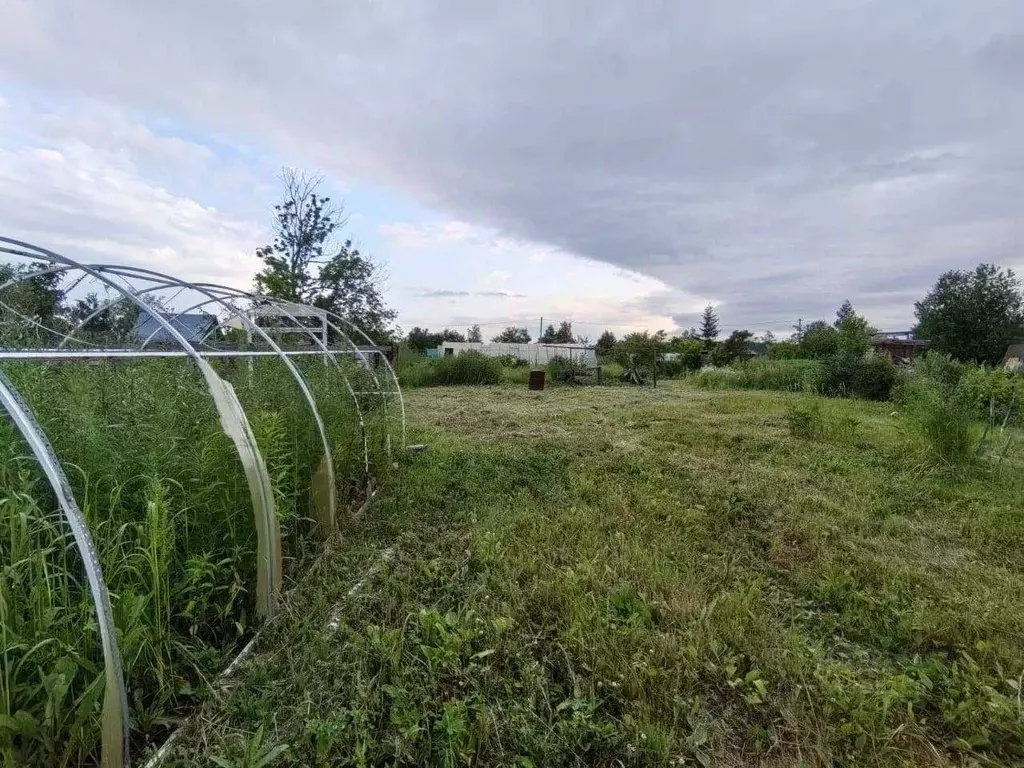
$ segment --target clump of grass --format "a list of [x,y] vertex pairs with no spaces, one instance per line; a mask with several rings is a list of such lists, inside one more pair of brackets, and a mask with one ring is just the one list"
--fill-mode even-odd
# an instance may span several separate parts
[[790,434],[796,437],[806,439],[819,439],[825,435],[825,422],[823,417],[821,403],[816,400],[810,400],[803,402],[795,402],[790,404],[787,410],[786,419]]
[[441,357],[436,360],[421,360],[407,365],[398,371],[402,385],[410,388],[434,386],[469,385],[491,385],[501,383],[505,377],[505,370],[498,360],[474,351],[469,351],[459,354]]
[[699,371],[693,377],[694,384],[703,389],[758,389],[788,391],[811,391],[815,389],[817,380],[820,375],[821,365],[818,361],[808,360],[755,360],[721,368],[710,368]]
[[974,404],[964,390],[957,388],[951,392],[947,391],[936,381],[921,377],[909,388],[905,396],[907,420],[925,441],[932,456],[945,466],[953,468],[962,468],[974,459],[980,439],[980,429],[977,422]]

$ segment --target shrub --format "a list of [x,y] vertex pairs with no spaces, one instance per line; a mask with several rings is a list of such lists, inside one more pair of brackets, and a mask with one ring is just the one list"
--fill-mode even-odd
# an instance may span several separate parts
[[953,393],[944,392],[937,381],[920,377],[907,387],[907,414],[909,422],[925,440],[933,456],[948,466],[959,467],[968,463],[974,455],[980,438],[976,417],[975,405],[965,390],[959,388]]
[[481,385],[502,383],[503,375],[503,368],[498,360],[474,351],[468,351],[460,354],[442,357],[433,362],[435,378],[435,384],[443,386],[454,385]]
[[787,411],[786,418],[790,433],[795,437],[810,439],[815,439],[823,437],[825,430],[825,425],[820,402],[816,400],[811,400],[804,403],[791,403]]
[[548,375],[551,381],[567,382],[573,383],[587,375],[589,366],[582,359],[574,359],[563,356],[556,356],[549,361],[547,368]]
[[953,392],[963,376],[973,366],[961,363],[947,354],[933,351],[925,354],[916,363],[914,372],[916,376],[932,379],[938,383],[945,392]]
[[442,357],[436,360],[423,360],[406,364],[398,369],[400,384],[409,388],[432,386],[497,384],[502,382],[505,374],[503,368],[496,358],[491,358],[473,350],[461,354]]
[[1021,415],[1024,404],[1024,374],[1003,369],[992,369],[976,366],[965,366],[966,370],[960,378],[959,389],[970,404],[976,416],[985,419],[989,418],[990,408],[994,410],[997,419],[1001,422],[1005,419],[1011,423],[1019,423],[1024,420]]
[[500,365],[506,368],[523,368],[528,367],[529,363],[516,355],[501,355],[494,358],[498,361]]
[[738,364],[725,368],[702,370],[695,375],[694,380],[698,387],[708,389],[730,388],[779,390],[786,391],[816,391],[821,366],[820,362],[807,360],[769,360],[761,359]]
[[892,396],[893,390],[899,380],[899,375],[895,367],[888,358],[881,356],[873,356],[866,358],[850,355],[834,355],[822,361],[821,375],[818,384],[822,394],[835,397],[847,397],[856,396],[876,400],[889,400]]

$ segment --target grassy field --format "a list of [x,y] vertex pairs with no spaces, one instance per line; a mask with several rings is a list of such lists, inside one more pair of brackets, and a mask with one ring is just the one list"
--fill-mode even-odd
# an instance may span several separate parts
[[808,400],[806,395],[759,391],[705,391],[671,381],[657,388],[562,388],[534,394],[521,387],[442,388],[410,392],[411,440],[431,446],[412,460],[391,491],[320,560],[231,688],[205,707],[169,764],[180,766],[353,765],[637,766],[642,765],[1007,765],[1024,763],[1024,510],[1022,450],[1016,446],[999,466],[984,462],[951,475],[935,466],[894,404],[846,400]]

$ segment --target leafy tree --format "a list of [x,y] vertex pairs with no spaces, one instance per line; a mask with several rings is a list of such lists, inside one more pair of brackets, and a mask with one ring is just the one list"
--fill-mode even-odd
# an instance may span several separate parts
[[753,334],[749,331],[745,330],[734,330],[726,340],[717,346],[711,353],[711,362],[717,366],[721,366],[728,365],[745,352],[747,345]]
[[606,330],[601,334],[596,343],[595,349],[598,356],[604,357],[610,354],[616,343],[616,338],[613,332]]
[[847,300],[838,310],[835,325],[839,333],[838,346],[838,351],[843,354],[858,356],[863,356],[871,347],[871,339],[875,331],[863,316],[857,314],[854,310],[851,303]]
[[800,343],[791,339],[774,342],[768,349],[768,355],[770,359],[778,360],[793,359],[801,357]]
[[849,299],[846,299],[839,308],[836,313],[836,320],[833,325],[838,329],[840,329],[846,319],[855,314],[853,306]]
[[1024,334],[1024,302],[1021,295],[1021,283],[1012,270],[982,263],[973,272],[954,270],[942,274],[930,292],[920,301],[915,303],[915,313],[918,320],[914,335],[930,341],[932,350],[946,353],[959,360],[993,364],[1001,360],[1008,345]]
[[801,357],[818,359],[835,355],[839,350],[840,335],[838,330],[824,320],[817,320],[804,327],[799,343]]
[[526,328],[514,326],[509,326],[491,340],[496,343],[511,343],[526,344],[531,341],[531,336]]
[[474,343],[482,343],[482,334],[480,325],[476,324],[469,329],[467,336],[467,341]]
[[572,324],[568,321],[562,321],[554,335],[554,343],[565,344],[572,344],[575,340],[572,329]]
[[770,348],[776,342],[776,338],[773,332],[767,329],[761,336],[760,340],[765,346]]
[[422,328],[418,326],[414,326],[408,333],[405,340],[406,346],[411,349],[424,352],[428,349],[437,347],[440,342],[439,334],[433,334],[426,328]]
[[615,360],[623,366],[634,365],[646,366],[653,365],[657,360],[665,345],[666,339],[666,334],[662,329],[653,334],[647,331],[630,333],[615,345],[613,353]]
[[546,344],[550,344],[555,343],[556,332],[553,324],[549,324],[544,331],[538,340],[539,343]]
[[0,309],[0,315],[5,316],[4,321],[13,323],[24,322],[15,313],[52,327],[54,319],[65,311],[65,296],[60,284],[64,276],[60,273],[36,274],[40,268],[26,264],[13,264],[5,263],[0,265],[0,285],[18,277],[18,282],[3,288],[2,299],[6,306]]
[[697,339],[685,336],[678,336],[668,342],[668,351],[679,355],[679,362],[682,368],[689,370],[696,370],[700,368],[701,359],[703,351],[703,344]]
[[256,290],[266,295],[286,300],[310,304],[333,312],[358,326],[376,340],[390,336],[396,312],[385,305],[382,295],[383,274],[379,265],[355,247],[349,238],[338,245],[334,244],[334,234],[346,224],[341,208],[332,205],[330,198],[318,194],[321,178],[285,168],[281,177],[283,188],[282,201],[274,207],[273,242],[256,250],[265,267],[255,277]]
[[411,349],[424,352],[428,349],[435,348],[447,341],[454,342],[464,342],[467,338],[457,331],[447,328],[440,332],[431,333],[428,329],[415,326],[408,334],[405,340],[406,345]]
[[719,335],[719,318],[713,306],[709,303],[705,308],[703,312],[699,329],[700,337],[704,342],[706,346],[710,346]]

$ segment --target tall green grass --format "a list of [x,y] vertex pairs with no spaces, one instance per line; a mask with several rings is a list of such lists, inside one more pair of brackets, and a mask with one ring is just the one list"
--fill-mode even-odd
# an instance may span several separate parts
[[722,368],[710,368],[699,371],[693,377],[695,384],[702,389],[749,389],[795,391],[814,391],[818,384],[822,368],[820,362],[811,360],[756,360]]
[[473,385],[501,384],[505,377],[505,370],[498,359],[489,357],[474,351],[468,351],[460,354],[441,357],[435,360],[428,360],[424,358],[407,360],[399,369],[399,377],[403,386],[412,388],[432,386]]
[[[111,598],[132,711],[135,747],[159,738],[232,656],[254,629],[255,533],[248,488],[235,449],[224,433],[198,372],[184,360],[157,360],[98,366],[16,364],[5,369],[34,411],[63,463],[94,538]],[[103,663],[94,613],[78,560],[46,482],[8,421],[0,421],[0,754],[4,765],[71,765],[93,763],[98,752]],[[320,538],[312,522],[312,480],[324,453],[314,420],[291,375],[278,360],[223,360],[215,367],[236,387],[269,470],[285,541],[286,570],[298,577]],[[358,502],[364,475],[363,444],[370,446],[373,472],[386,472],[383,404],[379,397],[362,400],[364,429],[337,369],[307,360],[302,364],[318,402],[333,447],[341,504]],[[352,363],[344,363],[356,391],[372,390],[366,373]]]

